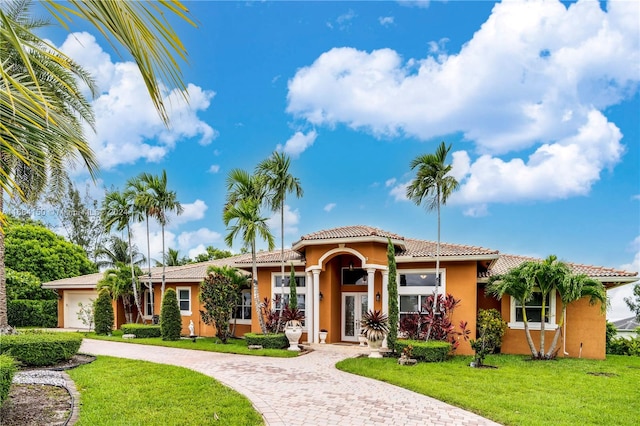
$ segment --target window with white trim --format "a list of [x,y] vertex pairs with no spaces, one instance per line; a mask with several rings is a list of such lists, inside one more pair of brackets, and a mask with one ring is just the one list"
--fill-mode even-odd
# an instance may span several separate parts
[[152,297],[150,291],[151,290],[145,289],[144,292],[144,305],[143,309],[145,318],[151,318],[153,315]]
[[240,303],[234,310],[232,314],[232,318],[239,324],[251,324],[252,308],[252,297],[251,290],[247,289],[246,290],[242,290],[241,295]]
[[[554,291],[546,295],[545,308],[545,313],[542,312],[542,295],[540,291],[535,291],[531,300],[525,303],[525,307],[529,329],[540,330],[542,320],[544,317],[545,325],[545,329],[553,329],[557,328],[555,319],[556,301],[556,296]],[[510,328],[519,329],[523,329],[524,325],[522,308],[522,304],[511,296],[511,322],[508,324]]]
[[[424,312],[423,306],[428,296],[433,295],[435,290],[436,278],[435,270],[398,270],[398,282],[399,304],[400,317],[401,319],[405,316],[416,313]],[[441,284],[438,288],[438,294],[445,294],[446,285],[445,270],[441,269],[440,272]]]
[[[289,304],[290,292],[290,275],[286,275],[284,278],[284,287],[281,273],[272,273],[272,309],[279,310],[282,298],[285,306]],[[306,284],[306,275],[303,271],[295,274],[295,280],[297,300],[297,309],[305,316],[305,320],[302,321],[303,327],[306,327],[306,293],[307,289]]]
[[176,289],[177,297],[181,315],[188,316],[192,315],[191,308],[191,287],[177,287]]

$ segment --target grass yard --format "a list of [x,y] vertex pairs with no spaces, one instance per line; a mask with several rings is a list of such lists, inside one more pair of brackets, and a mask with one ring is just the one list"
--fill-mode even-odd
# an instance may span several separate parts
[[227,344],[223,344],[216,338],[206,337],[196,339],[195,343],[190,339],[182,339],[175,341],[164,341],[160,338],[146,338],[122,339],[122,330],[114,330],[111,336],[98,335],[92,332],[88,332],[82,333],[88,338],[99,340],[113,341],[146,345],[170,347],[176,348],[207,351],[214,352],[240,354],[247,355],[289,358],[298,356],[299,352],[290,351],[283,349],[257,349],[259,350],[248,349],[245,341],[241,339],[228,339]]
[[486,364],[499,367],[495,369],[477,369],[467,366],[473,358],[460,356],[444,363],[420,363],[414,367],[398,366],[396,359],[388,358],[383,359],[353,358],[339,362],[337,367],[341,370],[383,381],[424,394],[476,413],[500,423],[508,425],[638,425],[640,406],[640,357],[610,356],[604,361],[577,359],[560,359],[552,361],[531,361],[522,356],[496,355],[487,357]]
[[255,411],[248,399],[207,376],[184,368],[138,361],[101,356],[94,362],[68,371],[81,395],[80,419],[76,426],[91,425],[196,425],[222,424],[229,425],[264,425],[261,415]]

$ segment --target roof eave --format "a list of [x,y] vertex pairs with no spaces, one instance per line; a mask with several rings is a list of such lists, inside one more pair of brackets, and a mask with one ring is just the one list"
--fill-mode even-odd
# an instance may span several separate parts
[[[471,261],[494,260],[501,256],[497,253],[495,254],[486,254],[470,255],[440,256],[440,262],[459,261]],[[432,262],[436,261],[436,257],[426,256],[417,257],[409,256],[396,256],[396,263],[405,263],[428,262]]]
[[[301,240],[292,245],[292,250],[299,251],[302,247],[320,245],[344,244],[348,244],[368,242],[373,242],[387,244],[389,238],[380,236],[363,236],[361,237],[351,237],[333,238],[323,239]],[[391,238],[392,244],[404,250],[406,248],[405,241],[403,240]]]

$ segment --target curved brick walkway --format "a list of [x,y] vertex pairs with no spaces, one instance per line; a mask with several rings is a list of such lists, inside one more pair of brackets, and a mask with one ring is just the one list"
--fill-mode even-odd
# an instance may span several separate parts
[[[397,425],[495,425],[497,424],[474,414],[428,397],[385,383],[339,371],[334,366],[336,362],[354,354],[324,350],[317,351],[295,358],[271,358],[227,354],[84,339],[80,351],[84,353],[128,358],[186,367],[214,378],[249,398],[257,410],[263,415],[266,424],[271,426],[318,425]],[[288,401],[298,408],[292,410],[283,410],[283,401]]]

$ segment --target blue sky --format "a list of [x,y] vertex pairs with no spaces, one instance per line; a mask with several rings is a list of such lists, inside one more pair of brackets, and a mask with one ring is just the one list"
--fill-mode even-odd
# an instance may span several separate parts
[[[419,239],[436,240],[436,215],[405,199],[405,187],[412,177],[409,164],[416,155],[432,152],[441,140],[452,144],[453,173],[462,186],[450,199],[442,214],[442,241],[488,247],[507,253],[543,257],[556,253],[562,260],[638,271],[640,263],[640,3],[624,1],[609,3],[582,1],[576,3],[536,2],[202,2],[185,2],[198,23],[197,29],[179,23],[178,31],[189,52],[189,63],[183,69],[191,100],[188,107],[170,92],[172,127],[166,130],[157,118],[133,64],[113,52],[104,41],[87,32],[46,34],[61,48],[96,75],[102,95],[94,101],[99,131],[88,136],[103,168],[94,193],[106,186],[122,187],[125,181],[143,171],[159,174],[163,168],[186,211],[169,225],[166,244],[192,257],[208,245],[224,248],[225,229],[221,217],[227,172],[235,167],[250,170],[275,150],[285,150],[293,159],[291,172],[301,180],[305,197],[288,199],[284,241],[287,246],[308,232],[345,225],[366,224]],[[154,229],[152,258],[160,258],[159,229]],[[146,249],[142,223],[135,231],[139,248]],[[86,173],[75,171],[76,182],[85,182]],[[279,235],[279,218],[274,215],[273,234]]]

